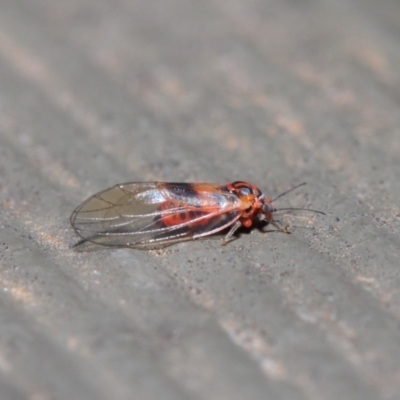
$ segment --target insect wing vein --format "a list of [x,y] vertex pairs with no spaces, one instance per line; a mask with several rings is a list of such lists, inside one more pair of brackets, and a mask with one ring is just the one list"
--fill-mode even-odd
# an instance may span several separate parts
[[[130,183],[115,186],[98,193],[81,204],[73,213],[71,217],[71,223],[78,234],[86,240],[105,245],[126,246],[144,245],[154,243],[160,244],[175,241],[204,236],[216,232],[230,225],[239,218],[241,209],[236,197],[230,193],[222,190],[217,185],[205,184]],[[187,218],[182,220],[184,214]]]

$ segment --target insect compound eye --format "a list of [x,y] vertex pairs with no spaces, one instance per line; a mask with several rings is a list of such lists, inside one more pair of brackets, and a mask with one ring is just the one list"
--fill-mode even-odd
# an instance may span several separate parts
[[268,203],[264,203],[261,208],[262,208],[262,212],[266,214],[267,213],[271,213],[276,211],[276,209],[271,205],[273,204]]

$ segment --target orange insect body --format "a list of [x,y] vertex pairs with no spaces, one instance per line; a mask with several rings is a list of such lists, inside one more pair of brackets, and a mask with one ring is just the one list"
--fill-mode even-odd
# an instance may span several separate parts
[[195,239],[210,235],[231,227],[223,240],[223,244],[227,243],[238,228],[242,226],[250,228],[255,220],[265,221],[275,226],[278,230],[288,233],[288,229],[282,229],[273,219],[273,214],[276,210],[269,199],[255,186],[245,182],[238,181],[224,185],[205,183],[184,183],[138,182],[119,184],[96,194],[85,201],[71,214],[71,223],[76,232],[85,240],[105,245],[148,248],[166,245],[176,242]]

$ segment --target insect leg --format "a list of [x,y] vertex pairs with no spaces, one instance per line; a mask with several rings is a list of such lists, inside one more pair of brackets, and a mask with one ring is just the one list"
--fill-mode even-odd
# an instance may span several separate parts
[[287,225],[283,228],[279,225],[279,221],[276,221],[272,220],[268,222],[273,226],[278,229],[279,232],[290,234],[290,229],[289,225]]
[[242,225],[240,221],[236,221],[232,226],[230,230],[223,239],[222,241],[222,245],[226,245],[230,240],[233,235],[237,229],[241,227],[241,225]]

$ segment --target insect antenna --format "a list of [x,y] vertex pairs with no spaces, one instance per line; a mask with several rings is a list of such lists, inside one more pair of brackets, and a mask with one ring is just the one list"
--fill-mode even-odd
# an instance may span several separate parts
[[294,190],[302,186],[306,185],[306,182],[304,182],[300,184],[295,186],[288,190],[282,193],[273,199],[269,201],[273,202],[285,195]]
[[[281,208],[274,210],[277,211],[307,211],[316,213],[324,215],[327,215],[324,212],[312,209],[304,208],[295,208],[292,207],[288,208]],[[279,195],[270,201],[273,202],[292,191],[302,186],[306,185],[306,182],[302,182],[304,183],[299,184],[284,192]]]
[[276,209],[275,212],[280,211],[307,211],[324,215],[326,215],[326,213],[317,210],[305,208],[279,208],[281,209]]

